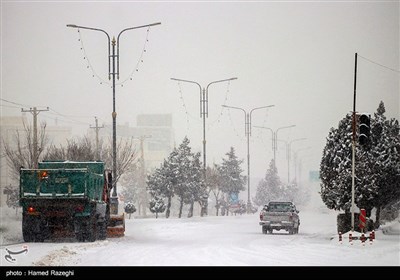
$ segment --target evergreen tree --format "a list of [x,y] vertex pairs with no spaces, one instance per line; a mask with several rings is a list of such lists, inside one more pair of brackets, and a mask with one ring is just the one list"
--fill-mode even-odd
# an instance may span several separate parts
[[176,183],[174,186],[174,194],[178,197],[180,205],[179,206],[179,211],[178,216],[180,219],[182,215],[183,205],[191,200],[191,194],[189,188],[190,179],[191,175],[190,173],[191,165],[191,155],[192,157],[191,149],[189,146],[190,141],[186,136],[178,147],[176,156],[172,160],[171,164],[173,165],[176,172],[175,174],[177,178]]
[[166,206],[162,197],[158,196],[154,196],[150,199],[149,204],[149,208],[151,212],[156,214],[156,218],[158,218],[158,213],[162,213],[166,210]]
[[223,162],[219,167],[219,171],[221,178],[221,183],[220,187],[222,191],[230,197],[233,194],[238,195],[239,192],[247,189],[244,187],[246,180],[246,176],[241,175],[243,171],[240,165],[242,164],[243,160],[238,160],[233,147],[232,146],[227,154],[226,152],[227,159],[223,158]]
[[194,203],[199,201],[200,205],[206,195],[208,197],[207,189],[204,183],[201,165],[200,158],[200,153],[196,153],[191,155],[189,168],[185,171],[187,174],[186,179],[187,191],[184,196],[184,200],[185,204],[189,204],[189,209],[188,216],[189,218],[193,216]]
[[[396,119],[386,120],[384,104],[381,101],[377,111],[371,119],[371,132],[370,141],[364,146],[356,145],[355,163],[355,204],[360,208],[364,208],[367,212],[367,216],[370,216],[372,208],[377,207],[377,220],[379,225],[379,217],[380,209],[392,202],[400,199],[398,178],[400,162],[400,146],[399,125]],[[352,117],[349,113],[343,120],[341,120],[337,129],[332,128],[327,138],[327,143],[324,149],[320,167],[321,187],[321,195],[322,199],[328,208],[338,210],[350,211],[351,203],[351,188],[352,180],[351,167],[352,147],[351,140],[352,134],[351,123]]]
[[351,115],[347,114],[345,118],[340,121],[337,129],[331,128],[327,138],[327,142],[324,149],[320,167],[321,189],[321,197],[323,201],[329,209],[350,211],[351,203],[351,194],[352,174],[351,170],[352,162],[352,148],[351,139],[352,135],[351,122]]
[[290,201],[296,204],[301,204],[303,201],[304,193],[303,195],[302,191],[295,181],[292,181],[290,184],[282,187],[282,198],[286,201]]
[[176,180],[173,172],[171,172],[171,166],[169,163],[170,159],[175,156],[176,150],[171,152],[168,158],[168,160],[164,160],[160,167],[154,170],[154,172],[147,177],[147,184],[149,192],[152,197],[164,197],[167,199],[166,212],[166,218],[169,218],[170,214],[171,202],[172,198],[174,195],[174,184]]
[[193,214],[193,207],[195,202],[200,202],[207,194],[201,171],[200,153],[193,154],[189,145],[190,141],[186,136],[182,143],[172,151],[167,160],[165,160],[162,166],[154,171],[153,174],[149,175],[147,182],[150,193],[153,197],[160,195],[168,199],[166,210],[166,218],[169,218],[172,197],[176,195],[179,201],[179,218],[181,218],[184,204],[190,204],[189,215],[190,218]]
[[256,194],[254,201],[256,205],[261,206],[268,203],[269,201],[285,199],[284,197],[284,193],[282,188],[282,184],[278,175],[278,173],[273,160],[270,161],[269,167],[267,171],[264,179],[260,181],[257,187]]
[[125,205],[124,209],[127,214],[129,214],[128,216],[130,220],[131,217],[131,213],[132,215],[135,211],[136,213],[136,208],[133,203],[134,202],[129,202]]
[[385,111],[384,103],[381,101],[376,113],[374,115],[374,121],[371,125],[372,136],[370,153],[371,170],[373,175],[373,181],[378,190],[374,197],[374,205],[377,209],[376,221],[379,226],[380,214],[381,209],[400,200],[400,133],[400,128],[398,120],[393,119],[387,120],[384,115]]

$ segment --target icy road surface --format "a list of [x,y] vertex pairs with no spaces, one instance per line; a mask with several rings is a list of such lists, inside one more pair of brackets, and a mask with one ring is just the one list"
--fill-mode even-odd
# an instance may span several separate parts
[[[216,217],[172,218],[168,219],[162,218],[136,219],[126,220],[126,236],[92,243],[81,243],[70,240],[53,242],[16,244],[1,247],[1,265],[6,266],[167,266],[319,266],[400,266],[400,237],[396,231],[395,234],[383,234],[383,229],[376,232],[376,240],[371,246],[368,242],[363,246],[359,240],[350,245],[347,239],[343,239],[343,244],[339,244],[336,233],[336,213],[332,211],[300,211],[301,223],[299,235],[289,235],[284,231],[274,231],[273,235],[261,233],[258,214],[238,216]],[[18,251],[28,247],[28,252],[13,256],[14,262],[5,259],[6,250]],[[393,228],[398,229],[398,221]],[[386,233],[391,232],[386,228]]]

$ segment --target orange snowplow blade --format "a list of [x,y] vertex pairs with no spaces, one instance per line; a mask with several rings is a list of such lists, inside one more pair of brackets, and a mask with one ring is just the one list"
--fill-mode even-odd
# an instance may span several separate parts
[[125,215],[123,214],[121,215],[110,215],[110,219],[109,224],[107,228],[107,237],[110,238],[116,237],[120,237],[124,236],[125,228]]

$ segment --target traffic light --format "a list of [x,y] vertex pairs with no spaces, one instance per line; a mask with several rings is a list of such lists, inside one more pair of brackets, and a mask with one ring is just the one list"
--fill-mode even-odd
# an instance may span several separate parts
[[359,137],[358,137],[360,145],[365,145],[368,143],[370,135],[370,116],[367,114],[361,114],[359,118]]

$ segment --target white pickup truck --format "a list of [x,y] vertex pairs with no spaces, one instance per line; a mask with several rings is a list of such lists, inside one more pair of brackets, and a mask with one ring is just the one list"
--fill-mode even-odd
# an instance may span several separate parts
[[292,202],[270,202],[264,206],[260,213],[260,220],[259,225],[261,225],[263,234],[271,233],[272,235],[273,230],[286,230],[290,234],[297,234],[299,229],[300,221],[298,214],[299,212],[295,206]]

